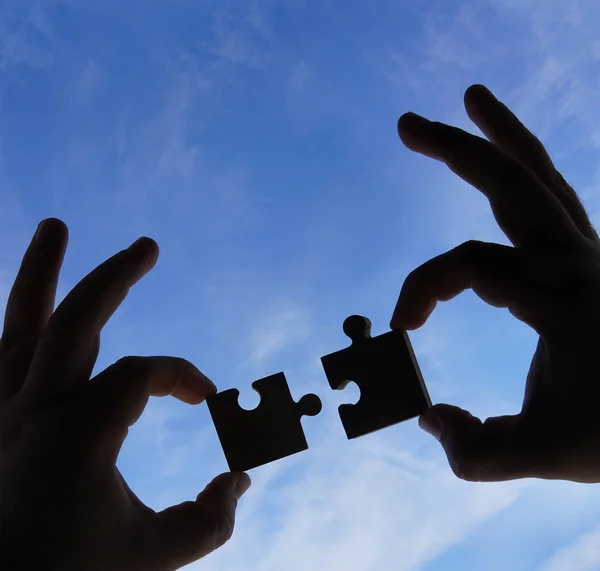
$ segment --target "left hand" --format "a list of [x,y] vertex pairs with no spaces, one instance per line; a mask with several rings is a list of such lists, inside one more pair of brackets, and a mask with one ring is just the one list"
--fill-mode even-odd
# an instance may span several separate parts
[[101,329],[128,294],[129,289],[155,265],[158,255],[157,243],[144,237],[103,263],[78,284],[53,313],[57,281],[67,242],[67,229],[62,222],[50,218],[42,223],[27,251],[8,301],[0,350],[0,568],[21,571],[172,571],[204,556],[226,542],[232,533],[237,500],[249,488],[249,477],[242,473],[226,473],[214,479],[196,499],[156,513],[145,505],[131,491],[116,467],[117,456],[130,427],[139,418],[150,396],[172,395],[188,404],[198,404],[215,391],[215,385],[188,361],[171,357],[126,357],[89,380],[98,354]]

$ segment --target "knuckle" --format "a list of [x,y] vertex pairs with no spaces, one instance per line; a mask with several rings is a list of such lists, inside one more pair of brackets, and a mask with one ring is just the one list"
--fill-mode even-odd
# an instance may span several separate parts
[[451,469],[458,478],[465,481],[477,481],[476,472],[476,465],[473,460],[467,457],[460,457],[458,458],[453,458],[450,464]]
[[426,264],[424,264],[410,272],[406,277],[404,281],[403,289],[411,288],[415,286],[422,281],[428,270]]
[[520,188],[531,192],[531,189],[539,188],[539,178],[538,176],[532,167],[517,160],[512,158],[512,157],[505,161],[501,172],[502,182],[503,185],[509,185],[515,188]]
[[224,545],[233,535],[235,520],[235,516],[233,511],[226,509],[220,504],[207,503],[202,506],[202,513],[205,529],[208,529],[206,551],[212,551],[217,549]]
[[122,357],[112,365],[113,370],[119,374],[128,375],[133,373],[139,371],[141,367],[145,367],[147,360],[146,358],[137,356],[126,356]]
[[486,243],[482,241],[472,239],[465,242],[458,246],[455,250],[458,254],[469,256],[478,254],[486,247]]
[[215,534],[214,538],[215,548],[221,547],[232,537],[234,529],[234,517],[227,513],[221,513],[217,519],[217,523],[215,527]]

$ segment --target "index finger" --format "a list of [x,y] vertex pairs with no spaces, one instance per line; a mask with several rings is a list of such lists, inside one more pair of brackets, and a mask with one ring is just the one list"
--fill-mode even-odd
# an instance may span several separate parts
[[62,221],[55,219],[47,219],[41,222],[26,252],[9,296],[5,312],[4,327],[0,341],[0,398],[10,398],[18,392],[24,380],[38,341],[53,311],[58,279],[66,248],[68,235],[67,227]]
[[495,217],[499,225],[514,245],[540,250],[553,248],[568,249],[578,249],[583,247],[584,238],[557,198],[545,186],[531,169],[499,149],[489,141],[443,123],[432,122],[411,112],[401,116],[398,125],[399,135],[406,146],[410,149],[443,162],[464,180],[480,190],[489,200]]
[[98,353],[100,332],[106,323],[127,296],[129,289],[155,265],[158,255],[158,245],[150,238],[141,238],[127,249],[120,252],[99,266],[81,281],[65,298],[51,317],[36,351],[23,390],[36,400],[49,397],[54,399],[71,390],[79,383],[89,380]]
[[555,194],[582,234],[592,240],[599,240],[586,211],[577,194],[558,171],[543,144],[518,118],[506,105],[501,102],[484,85],[473,85],[466,91],[464,99],[466,111],[470,118],[479,128],[486,137],[499,148],[533,170],[545,186]]

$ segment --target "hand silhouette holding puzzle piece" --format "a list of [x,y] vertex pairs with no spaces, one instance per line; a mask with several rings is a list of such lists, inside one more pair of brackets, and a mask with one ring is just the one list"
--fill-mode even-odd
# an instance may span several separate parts
[[[367,318],[355,315],[345,319],[343,330],[352,341],[349,347],[321,358],[331,389],[344,389],[349,382],[355,382],[361,390],[361,398],[355,405],[340,405],[339,414],[348,438],[352,439],[418,416],[432,405],[408,337],[404,331],[391,331],[374,338],[370,337],[371,323]],[[278,373],[254,382],[252,386],[262,397],[257,408],[249,411],[241,408],[238,403],[239,390],[231,389],[209,397],[207,403],[230,469],[237,471],[244,471],[308,449],[301,423],[302,415],[313,416],[321,411],[321,400],[314,394],[304,395],[297,404],[293,401],[284,373]]]

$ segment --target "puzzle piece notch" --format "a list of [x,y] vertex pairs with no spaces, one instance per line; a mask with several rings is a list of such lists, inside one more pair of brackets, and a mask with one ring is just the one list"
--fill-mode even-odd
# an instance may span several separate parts
[[406,332],[398,330],[388,332],[374,338],[370,336],[371,322],[367,317],[352,315],[344,321],[343,330],[352,341],[351,346],[321,358],[331,389],[342,390],[352,381],[360,387],[361,397],[355,405],[340,405],[339,410],[340,417],[348,438],[353,439],[420,415],[432,405],[409,339]]
[[297,402],[293,401],[284,373],[282,372],[252,382],[253,389],[257,391],[261,398],[258,406],[252,410],[243,409],[238,405],[239,391],[235,389],[227,390],[207,398],[207,403],[230,470],[235,471],[245,471],[304,450],[308,448],[301,423],[302,416],[316,416],[321,410],[321,401],[316,395],[310,394],[305,395]]

